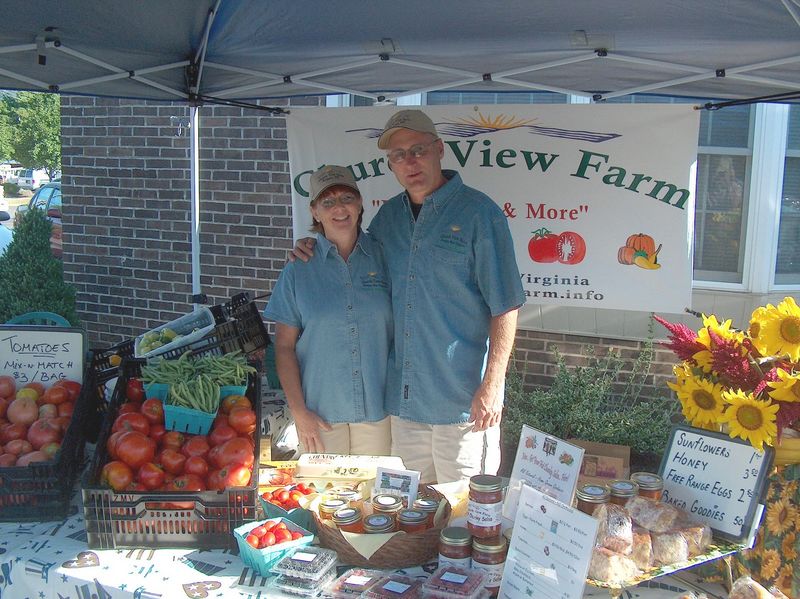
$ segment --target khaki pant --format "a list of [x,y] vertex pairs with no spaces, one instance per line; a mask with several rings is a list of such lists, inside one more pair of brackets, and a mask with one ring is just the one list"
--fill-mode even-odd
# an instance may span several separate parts
[[[320,430],[320,435],[325,448],[324,452],[345,455],[390,455],[391,445],[391,432],[389,416],[380,421],[359,423],[339,423],[331,424],[333,430],[329,431]],[[299,453],[307,453],[301,445]]]
[[402,458],[407,469],[421,471],[421,482],[434,482],[444,483],[468,478],[476,474],[496,474],[500,464],[500,429],[498,425],[484,431],[472,432],[472,424],[433,425],[413,422],[391,415],[392,454]]

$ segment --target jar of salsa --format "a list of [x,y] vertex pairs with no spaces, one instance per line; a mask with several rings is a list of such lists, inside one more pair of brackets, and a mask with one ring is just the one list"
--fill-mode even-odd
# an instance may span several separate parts
[[486,572],[487,576],[485,580],[484,587],[490,594],[496,595],[499,589],[507,553],[507,542],[505,536],[496,536],[498,537],[475,539],[473,541],[472,556],[472,568],[478,570],[482,570]]
[[413,503],[413,509],[418,510],[426,514],[427,518],[427,524],[428,528],[434,528],[434,518],[439,506],[439,502],[434,499],[426,498],[418,498]]
[[472,537],[466,527],[452,526],[443,528],[440,533],[439,544],[439,557],[438,566],[451,565],[466,568],[471,568],[472,544]]
[[610,498],[610,491],[607,486],[588,483],[581,486],[576,493],[577,507],[580,511],[589,515],[593,515],[594,511],[598,506],[609,502]]
[[610,495],[610,502],[624,507],[627,502],[627,500],[634,496],[638,495],[639,489],[638,484],[629,480],[614,480],[609,483]]
[[660,500],[662,496],[664,483],[662,476],[647,472],[639,472],[631,474],[630,479],[638,484],[639,488],[638,494],[640,496],[655,500]]
[[342,508],[347,507],[347,503],[345,500],[338,498],[327,498],[320,502],[318,510],[319,517],[324,520],[331,520],[334,512]]
[[398,512],[403,508],[402,499],[398,496],[387,494],[378,494],[373,497],[371,502],[373,513],[378,514],[385,514],[391,517],[396,522]]
[[398,527],[400,531],[403,531],[410,534],[423,532],[428,528],[427,523],[427,514],[421,511],[412,509],[406,509],[400,511],[397,516]]
[[363,519],[363,532],[367,534],[390,533],[395,531],[395,521],[393,517],[385,514],[373,514]]
[[361,510],[357,508],[343,507],[333,513],[332,518],[333,522],[339,530],[360,534],[364,532]]
[[492,475],[475,475],[470,478],[467,523],[467,528],[474,537],[479,538],[497,537],[501,531],[501,516],[503,495],[500,477]]

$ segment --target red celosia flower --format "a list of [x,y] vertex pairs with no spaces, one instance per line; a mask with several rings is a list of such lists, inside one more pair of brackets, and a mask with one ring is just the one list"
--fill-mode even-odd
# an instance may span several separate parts
[[680,323],[671,323],[663,319],[656,315],[652,317],[670,332],[669,339],[669,343],[660,343],[658,344],[669,349],[675,353],[678,358],[691,364],[696,364],[693,355],[706,349],[697,339],[697,333],[685,325]]
[[711,365],[712,371],[718,375],[721,381],[727,386],[741,389],[746,391],[754,389],[759,383],[761,378],[761,373],[753,367],[741,344],[732,339],[725,339],[709,329],[709,337],[711,341],[710,351],[712,358]]
[[780,406],[776,416],[777,435],[778,441],[780,441],[783,428],[795,428],[796,431],[799,425],[800,427],[800,402],[787,402],[775,401]]

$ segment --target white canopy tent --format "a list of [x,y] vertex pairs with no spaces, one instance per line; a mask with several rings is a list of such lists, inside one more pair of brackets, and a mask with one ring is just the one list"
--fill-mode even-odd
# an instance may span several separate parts
[[568,0],[508,0],[496,3],[473,0],[369,2],[222,0],[143,0],[110,3],[106,0],[7,0],[0,28],[0,88],[188,102],[192,107],[192,201],[193,293],[199,293],[199,238],[198,107],[205,103],[236,103],[249,100],[326,93],[356,94],[378,101],[435,90],[470,91],[549,91],[602,100],[639,92],[733,100],[758,98],[790,100],[800,97],[800,0]]

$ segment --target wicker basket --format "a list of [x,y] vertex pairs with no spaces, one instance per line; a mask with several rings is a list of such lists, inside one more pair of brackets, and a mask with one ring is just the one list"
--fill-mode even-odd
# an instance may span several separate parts
[[313,511],[317,524],[317,536],[321,546],[337,551],[340,564],[379,569],[391,569],[415,566],[426,563],[438,555],[438,543],[441,529],[446,526],[450,515],[451,507],[442,494],[430,487],[421,487],[418,496],[431,498],[440,501],[445,499],[445,512],[438,525],[421,533],[409,534],[396,534],[367,559],[355,549],[340,531],[320,520],[317,513]]

